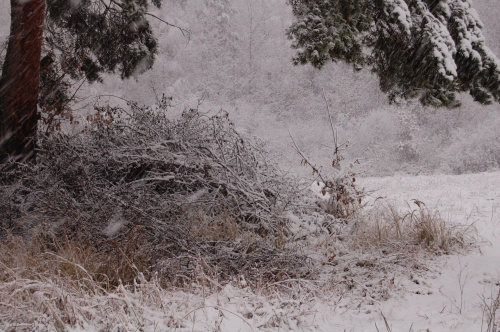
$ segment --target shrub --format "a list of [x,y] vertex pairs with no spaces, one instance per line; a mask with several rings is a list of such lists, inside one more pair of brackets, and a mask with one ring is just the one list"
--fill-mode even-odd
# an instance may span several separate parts
[[165,282],[182,283],[195,277],[194,266],[199,263],[204,269],[215,269],[220,280],[228,280],[236,274],[244,274],[249,281],[261,278],[265,270],[267,279],[285,271],[299,277],[306,259],[285,249],[282,241],[289,231],[285,211],[294,207],[294,185],[269,161],[262,143],[248,140],[239,134],[224,111],[211,116],[191,109],[175,120],[168,117],[169,98],[164,99],[154,107],[142,107],[130,102],[127,108],[98,106],[84,130],[77,134],[54,133],[49,137],[41,137],[37,165],[4,164],[0,173],[0,238],[9,233],[21,236],[28,242],[45,236],[47,251],[60,252],[53,240],[64,238],[96,247],[105,257],[114,255],[131,261],[125,266],[136,266],[135,270],[120,271],[119,263],[113,271],[103,272],[116,286],[122,277],[131,282],[134,273],[159,273]]

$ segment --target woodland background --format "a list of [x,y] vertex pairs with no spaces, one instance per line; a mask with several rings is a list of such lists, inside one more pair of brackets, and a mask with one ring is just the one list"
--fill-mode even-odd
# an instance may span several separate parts
[[[166,0],[157,15],[191,32],[188,39],[178,30],[153,19],[152,23],[159,42],[159,53],[152,69],[123,82],[117,75],[107,75],[101,84],[83,85],[76,94],[75,103],[71,105],[75,115],[84,118],[95,103],[108,101],[112,105],[124,104],[123,99],[136,101],[141,104],[152,105],[164,94],[173,98],[173,112],[193,107],[203,111],[225,109],[244,134],[265,139],[280,165],[295,172],[309,172],[298,164],[299,158],[291,147],[289,132],[293,135],[299,146],[311,159],[321,165],[328,165],[331,156],[330,127],[325,109],[325,96],[330,107],[341,140],[348,140],[351,147],[344,153],[348,160],[359,160],[364,175],[388,175],[398,172],[417,174],[438,172],[455,174],[477,172],[498,168],[500,164],[500,116],[498,104],[483,107],[466,94],[461,95],[461,107],[454,109],[422,107],[418,102],[404,102],[399,105],[390,105],[385,95],[379,91],[377,78],[366,69],[356,73],[344,63],[330,63],[321,71],[309,66],[293,66],[291,59],[294,53],[285,32],[292,22],[291,7],[283,0],[206,0],[202,1]],[[500,12],[495,0],[477,0],[473,3],[485,26],[486,41],[495,54],[500,54],[500,23],[497,18]],[[5,41],[9,30],[9,3],[3,0],[0,7],[0,40]]]

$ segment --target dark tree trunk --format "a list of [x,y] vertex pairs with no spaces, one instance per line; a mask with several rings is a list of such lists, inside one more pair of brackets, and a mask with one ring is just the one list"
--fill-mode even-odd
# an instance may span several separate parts
[[20,161],[26,161],[35,157],[37,125],[37,105],[39,89],[39,74],[45,10],[45,0],[11,0],[11,28],[7,51],[0,82],[0,162],[10,158]]

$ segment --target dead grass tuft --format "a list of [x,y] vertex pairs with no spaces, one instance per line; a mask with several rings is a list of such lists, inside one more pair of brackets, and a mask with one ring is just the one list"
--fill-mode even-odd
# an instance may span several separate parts
[[490,332],[496,332],[500,326],[500,315],[499,317],[500,309],[500,286],[497,292],[492,291],[489,297],[481,296],[481,302],[480,306],[483,314],[481,327],[481,331]]
[[[227,290],[232,297],[235,289],[221,278],[221,271],[228,271],[226,266],[214,267],[214,263],[206,262],[207,257],[180,257],[177,262],[185,262],[194,269],[190,279],[183,275],[185,288],[165,287],[161,275],[144,273],[139,269],[144,256],[139,253],[132,255],[130,250],[137,239],[132,231],[127,242],[117,243],[114,254],[107,251],[108,244],[100,248],[91,245],[83,239],[66,237],[58,238],[45,236],[34,239],[30,242],[18,236],[9,235],[0,246],[0,331],[65,331],[69,328],[79,330],[122,331],[151,330],[167,331],[199,325],[203,327],[211,325],[207,318],[203,318],[211,308],[227,310],[219,307],[219,293],[223,294]],[[252,295],[252,289],[265,293],[280,291],[280,296],[284,297],[286,292],[303,294],[305,290],[316,287],[314,283],[294,275],[286,268],[290,263],[285,254],[278,260],[273,258],[254,242],[246,242],[245,237],[238,236],[237,240],[243,243],[242,248],[256,253],[247,255],[251,267],[258,270],[260,286],[253,279],[246,280],[243,272],[233,283],[242,293],[251,295],[250,300],[255,302],[255,310],[260,310],[262,298]],[[261,314],[251,312],[244,319],[254,320],[255,325],[264,324],[272,319],[274,310],[263,310]],[[204,218],[207,223],[201,229],[209,229],[208,233],[200,232],[209,239],[214,240],[216,229],[211,227],[212,220]],[[292,306],[285,311],[307,316],[301,309]],[[288,321],[280,314],[275,324],[282,325]],[[230,233],[221,235],[220,240],[234,235]],[[273,268],[259,268],[259,264]],[[299,273],[300,265],[295,270]],[[211,302],[205,302],[209,297]]]
[[203,241],[213,242],[222,241],[233,241],[237,239],[241,233],[240,227],[238,225],[237,220],[226,213],[213,217],[206,214],[202,211],[198,211],[190,218],[192,221],[190,228],[191,233],[194,237]]
[[81,283],[82,287],[88,284],[96,285],[107,290],[112,290],[122,284],[132,284],[139,274],[147,274],[147,246],[138,245],[137,234],[129,234],[127,240],[122,242],[113,241],[101,242],[98,247],[87,238],[71,238],[67,236],[59,238],[53,235],[44,234],[27,243],[22,237],[12,236],[4,240],[0,249],[0,263],[10,272],[0,276],[1,282],[6,282],[15,277],[44,279],[54,275],[69,281],[85,282]]
[[379,247],[395,246],[399,248],[407,246],[418,246],[436,254],[446,254],[471,250],[477,242],[477,229],[472,225],[466,225],[456,224],[441,217],[439,211],[426,207],[424,203],[419,201],[414,202],[417,208],[411,208],[410,204],[405,212],[390,204],[379,201],[371,210],[366,210],[355,216],[353,230],[355,241],[358,245],[365,246],[375,245]]
[[[160,328],[174,327],[176,320],[165,311],[165,318],[152,317],[153,309],[165,306],[161,295],[162,290],[154,278],[146,279],[137,266],[137,261],[121,262],[129,268],[116,269],[117,264],[124,258],[119,255],[110,255],[105,261],[105,251],[101,252],[77,239],[64,238],[51,244],[52,248],[46,245],[46,239],[42,242],[37,240],[26,246],[20,237],[10,236],[0,248],[0,323],[0,331],[66,331],[69,327],[84,331],[94,325],[103,331],[119,330],[128,331],[133,327],[143,327],[161,323]],[[120,281],[133,277],[128,286]],[[119,280],[117,285],[112,285],[114,277]],[[150,320],[158,318],[156,322]]]

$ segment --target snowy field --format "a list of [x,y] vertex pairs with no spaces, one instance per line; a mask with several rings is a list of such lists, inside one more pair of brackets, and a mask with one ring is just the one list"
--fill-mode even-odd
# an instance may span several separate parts
[[[480,251],[466,255],[450,255],[437,258],[429,263],[428,272],[411,280],[404,277],[394,282],[401,284],[389,300],[347,309],[348,305],[341,306],[338,298],[333,298],[329,301],[319,301],[310,307],[289,311],[290,325],[282,327],[281,330],[295,329],[301,331],[378,331],[387,331],[383,317],[387,319],[391,331],[486,331],[486,327],[482,325],[483,312],[482,308],[483,300],[491,301],[491,297],[498,294],[500,280],[500,172],[456,176],[450,175],[416,176],[398,176],[382,178],[369,178],[361,180],[361,185],[372,192],[372,198],[383,197],[404,209],[411,199],[417,199],[440,211],[441,216],[453,222],[474,225],[480,235]],[[246,310],[258,310],[252,303],[248,303],[243,295],[232,289],[219,295],[228,311],[244,315]],[[229,313],[227,324],[220,327],[224,331],[257,331],[256,320],[245,320],[252,328]],[[292,322],[295,315],[297,323],[301,321],[300,314],[304,315],[303,322],[296,325]],[[350,300],[348,294],[340,302],[348,304]],[[280,310],[281,304],[269,309],[275,312]]]
[[[337,317],[331,320],[340,325],[338,330],[357,331],[375,331],[374,324],[378,322],[379,329],[384,332],[385,328],[380,316],[385,315],[393,331],[409,331],[411,326],[413,331],[481,331],[482,313],[481,307],[483,295],[487,301],[498,294],[500,282],[500,172],[456,176],[450,175],[418,176],[414,177],[400,176],[364,179],[362,183],[368,190],[375,190],[374,195],[385,197],[403,208],[411,199],[417,199],[440,211],[441,216],[453,222],[473,225],[477,228],[481,241],[480,252],[464,255],[452,255],[441,257],[431,263],[428,277],[424,280],[416,280],[426,292],[418,291],[419,295],[412,291],[412,285],[404,292],[386,302],[376,306],[373,316],[360,313],[349,313],[348,318]],[[329,320],[325,319],[324,331],[328,331]]]
[[[120,317],[121,322],[128,322],[128,330],[175,331],[351,331],[355,332],[370,331],[430,331],[434,332],[455,331],[487,331],[485,312],[499,292],[500,282],[500,171],[469,175],[397,176],[382,178],[368,178],[360,180],[362,186],[371,192],[369,205],[382,199],[406,210],[414,198],[439,211],[440,216],[451,222],[470,225],[476,228],[479,234],[479,249],[465,255],[453,254],[430,258],[417,269],[387,272],[385,277],[373,270],[373,280],[353,277],[356,286],[352,289],[364,289],[361,295],[355,291],[338,293],[326,289],[312,296],[308,290],[315,289],[312,281],[298,282],[288,297],[281,292],[265,290],[279,285],[267,285],[254,293],[248,289],[245,280],[239,280],[214,294],[204,296],[204,285],[192,285],[198,295],[181,291],[170,292],[158,289],[158,295],[150,291],[156,289],[153,283],[138,284],[135,293],[119,290],[105,301],[123,301],[133,308],[140,308],[140,314],[129,311],[127,317]],[[391,279],[392,284],[386,298],[377,296],[376,282]],[[90,325],[84,325],[72,331],[83,331],[91,329]],[[207,278],[211,284],[218,282]]]
[[[355,211],[345,224],[324,213],[321,205],[323,198],[318,194],[316,185],[308,186],[300,196],[304,209],[289,213],[290,232],[284,246],[308,257],[311,264],[296,267],[298,277],[289,276],[291,271],[277,267],[274,279],[255,278],[247,282],[241,274],[235,273],[231,280],[218,280],[217,266],[205,269],[195,264],[195,276],[183,285],[162,287],[154,276],[148,281],[139,273],[128,285],[109,288],[94,282],[90,273],[82,266],[56,254],[48,252],[38,257],[57,261],[74,273],[76,278],[68,278],[59,270],[52,274],[32,272],[11,262],[0,263],[0,331],[290,331],[350,331],[354,332],[425,331],[439,332],[452,331],[498,332],[498,325],[493,329],[487,327],[488,313],[499,324],[500,293],[500,171],[495,172],[462,175],[396,176],[381,178],[362,178],[355,182],[367,192],[365,208]],[[411,237],[388,237],[382,245],[373,243],[375,227],[382,211],[405,215],[398,225],[413,225],[406,216],[421,213],[422,207],[445,220],[449,230],[460,230],[464,237],[451,237],[465,245],[422,249]]]
[[[417,199],[429,206],[438,209],[442,217],[453,222],[475,226],[480,236],[480,251],[464,255],[449,255],[436,258],[428,262],[428,271],[410,280],[406,277],[397,277],[395,291],[387,301],[377,301],[370,305],[362,304],[358,306],[355,299],[350,298],[350,294],[344,294],[344,298],[318,299],[311,302],[296,300],[269,300],[249,293],[244,289],[238,289],[228,286],[223,291],[204,300],[199,304],[203,307],[196,315],[197,325],[186,323],[185,328],[176,331],[208,331],[208,324],[221,331],[284,331],[288,330],[309,331],[378,331],[425,331],[486,331],[486,326],[482,326],[484,299],[488,304],[498,293],[500,281],[500,172],[454,176],[450,175],[416,176],[401,176],[362,179],[361,185],[372,191],[372,198],[383,197],[404,209],[412,199]],[[278,317],[281,322],[280,327],[258,328]],[[383,317],[388,321],[389,329],[385,325]]]

